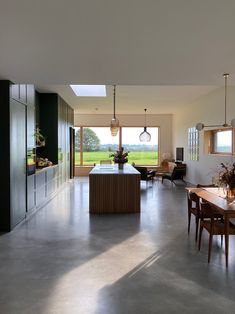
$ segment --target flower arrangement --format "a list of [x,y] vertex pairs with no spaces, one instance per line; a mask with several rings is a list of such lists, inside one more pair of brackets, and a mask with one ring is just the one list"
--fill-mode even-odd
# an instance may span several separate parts
[[219,172],[219,181],[220,185],[228,186],[230,190],[231,189],[235,189],[235,163],[234,163],[231,165],[226,165],[223,163],[221,163],[221,168],[222,168]]
[[171,161],[172,159],[171,153],[167,152],[166,152],[162,154],[162,160],[165,161]]
[[113,159],[114,163],[123,164],[127,162],[128,162],[128,158],[127,157],[129,152],[124,152],[124,147],[121,147],[121,149],[116,151],[116,153],[114,153],[110,154],[110,157],[114,157]]

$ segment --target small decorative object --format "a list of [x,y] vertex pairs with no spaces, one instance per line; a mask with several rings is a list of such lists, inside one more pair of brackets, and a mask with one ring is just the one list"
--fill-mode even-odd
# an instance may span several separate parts
[[118,163],[118,166],[119,170],[123,170],[123,165],[125,164],[121,163]]
[[110,157],[114,157],[113,159],[114,163],[117,163],[119,168],[119,169],[123,169],[123,164],[127,162],[128,162],[128,158],[127,157],[129,152],[124,152],[124,148],[122,146],[121,149],[116,151],[116,153],[111,154]]
[[218,179],[219,185],[223,186],[226,190],[226,195],[229,199],[230,198],[235,196],[235,163],[234,163],[231,165],[226,165],[223,163],[221,163],[221,168],[222,168],[219,172],[219,181]]
[[37,127],[34,135],[36,140],[36,146],[39,147],[45,146],[45,138],[42,134],[40,129]]
[[171,153],[167,152],[166,152],[162,154],[162,161],[171,161],[172,159]]
[[168,152],[164,152],[162,155],[161,166],[161,171],[165,172],[169,172],[169,162],[174,162],[174,159],[172,159],[172,154]]
[[46,158],[42,158],[38,157],[36,160],[36,164],[38,168],[42,168],[46,167],[51,166],[54,164]]

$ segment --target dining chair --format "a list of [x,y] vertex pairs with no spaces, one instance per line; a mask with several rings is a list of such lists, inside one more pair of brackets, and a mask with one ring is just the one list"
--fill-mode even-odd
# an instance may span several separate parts
[[[195,217],[195,240],[197,243],[198,236],[199,224],[201,216],[201,213],[199,203],[200,199],[199,198],[196,194],[192,192],[188,192],[187,197],[188,195],[188,235],[190,231],[191,221],[191,215],[193,214]],[[213,185],[203,185],[199,184],[198,183],[197,188],[208,187],[216,187]],[[205,218],[210,218],[210,214],[208,212],[207,217],[204,215],[204,219]],[[218,216],[218,213],[216,213],[217,218],[222,218],[222,216]]]
[[148,181],[152,181],[153,182],[156,172],[157,171],[152,170],[148,170],[148,168],[143,166],[134,166],[135,169],[140,172],[141,177],[140,178],[141,181],[146,181],[146,184]]
[[199,201],[199,197],[194,193],[192,192],[188,192],[187,196],[188,206],[188,235],[190,231],[191,219],[191,218],[192,213],[195,217],[195,223],[196,227],[195,234],[195,240],[197,243],[198,234],[198,230],[200,215]]
[[[226,267],[228,266],[228,262],[229,240],[229,235],[235,235],[235,225],[234,225],[228,220],[222,219],[218,219],[218,215],[220,215],[217,210],[216,207],[208,203],[204,203],[200,201],[199,205],[201,213],[200,226],[199,238],[198,249],[200,250],[201,246],[201,242],[203,229],[205,229],[209,234],[208,257],[208,263],[210,263],[212,247],[213,237],[215,235],[221,235],[221,241],[224,234],[225,236],[225,251]],[[204,219],[209,217],[208,216],[208,215],[210,215],[210,219]]]
[[100,160],[100,164],[112,164],[112,160]]

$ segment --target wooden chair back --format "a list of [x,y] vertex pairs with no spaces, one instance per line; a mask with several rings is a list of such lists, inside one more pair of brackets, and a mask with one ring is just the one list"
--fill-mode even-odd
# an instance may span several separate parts
[[100,164],[112,164],[112,161],[110,160],[100,160]]

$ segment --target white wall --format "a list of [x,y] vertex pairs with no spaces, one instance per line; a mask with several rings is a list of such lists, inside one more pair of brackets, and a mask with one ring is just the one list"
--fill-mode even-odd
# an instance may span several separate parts
[[[193,103],[189,104],[173,116],[173,150],[174,152],[176,147],[184,147],[184,157],[187,164],[187,175],[186,180],[194,184],[201,183],[207,184],[211,183],[211,179],[218,169],[220,162],[227,162],[234,161],[234,157],[210,155],[206,155],[203,150],[204,140],[203,136],[204,132],[200,131],[200,152],[199,161],[188,161],[187,142],[187,136],[188,128],[195,126],[197,122],[201,122],[205,124],[224,124],[224,88],[219,88],[214,91],[198,99]],[[235,118],[235,87],[228,87],[227,115],[229,124],[233,118]]]
[[[172,153],[172,114],[160,114],[158,115],[147,115],[147,126],[152,127],[160,127],[159,142],[160,152],[160,157],[163,152],[168,152]],[[74,125],[77,126],[109,126],[111,121],[112,115],[103,115],[99,114],[87,115],[75,114],[75,118]],[[127,126],[144,127],[144,115],[136,115],[117,115],[121,126]]]

